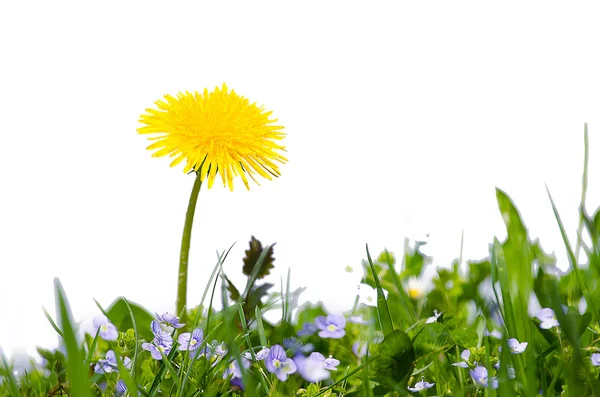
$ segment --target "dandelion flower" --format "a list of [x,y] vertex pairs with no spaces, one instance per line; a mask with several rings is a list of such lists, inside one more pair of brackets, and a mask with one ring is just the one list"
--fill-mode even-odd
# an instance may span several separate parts
[[285,151],[285,147],[277,143],[285,137],[283,127],[274,124],[277,120],[270,117],[272,112],[268,111],[236,93],[223,84],[222,88],[216,88],[210,94],[206,88],[202,94],[188,92],[180,93],[175,97],[167,94],[164,99],[156,101],[157,109],[147,109],[145,114],[141,115],[140,122],[146,125],[137,129],[140,134],[153,134],[149,139],[155,141],[147,148],[154,151],[153,157],[167,156],[174,157],[171,167],[185,161],[184,172],[197,171],[202,181],[208,178],[208,188],[212,187],[217,173],[220,174],[223,184],[233,191],[233,179],[238,175],[249,190],[248,177],[258,184],[255,178],[256,174],[269,180],[280,175],[277,163],[284,163],[288,160],[277,151]]

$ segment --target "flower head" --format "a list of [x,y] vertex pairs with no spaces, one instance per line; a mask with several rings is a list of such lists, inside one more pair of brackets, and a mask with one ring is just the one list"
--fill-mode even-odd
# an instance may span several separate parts
[[182,328],[185,324],[179,322],[179,318],[175,316],[168,313],[165,313],[162,315],[155,313],[156,317],[159,321],[160,322],[165,324],[168,326],[178,329],[178,328]]
[[268,355],[264,360],[266,368],[270,372],[275,374],[277,378],[281,381],[286,381],[289,374],[296,372],[297,367],[294,361],[286,356],[286,352],[281,345],[275,345],[271,347]]
[[[113,350],[109,350],[106,354],[105,359],[99,359],[94,368],[94,373],[110,373],[116,370],[118,370],[118,366],[115,354]],[[124,366],[129,369],[131,366],[131,359],[128,357],[124,357],[123,362]]]
[[[255,353],[255,357],[257,361],[263,360],[267,357],[270,350],[268,347],[264,347],[259,351]],[[252,359],[252,356],[251,352],[244,352],[243,356],[247,359],[250,360]]]
[[600,366],[600,353],[593,353],[590,358],[593,366]]
[[426,325],[427,324],[433,323],[438,321],[437,320],[441,315],[443,313],[440,313],[436,310],[434,310],[434,316],[429,317],[426,321]]
[[203,331],[200,329],[195,329],[192,333],[186,332],[179,335],[178,339],[179,345],[178,350],[184,350],[193,351],[197,349],[201,345],[203,338]]
[[509,348],[512,354],[519,354],[524,352],[528,344],[528,342],[524,342],[520,343],[519,342],[518,340],[514,338],[510,338],[507,342]]
[[315,320],[315,324],[320,331],[318,335],[323,338],[329,338],[338,339],[343,337],[346,333],[345,329],[346,321],[343,315],[339,314],[331,314],[326,317],[322,316],[318,316]]
[[127,389],[126,385],[123,380],[119,380],[116,385],[116,396],[120,396],[126,393],[127,391]]
[[463,361],[459,362],[452,363],[453,366],[457,366],[463,368],[469,368],[469,364],[468,366],[470,355],[470,350],[466,349],[462,351],[460,357],[461,357]]
[[93,325],[98,328],[99,336],[103,339],[108,341],[112,341],[117,340],[118,336],[118,332],[116,327],[111,323],[105,315],[101,315],[96,317],[95,317],[93,321]]
[[306,322],[308,323],[304,323],[302,329],[300,329],[297,333],[298,336],[309,336],[313,334],[318,330],[314,324],[315,323],[310,323]]
[[434,383],[429,383],[425,381],[424,382],[424,377],[422,377],[421,381],[417,382],[413,388],[409,387],[407,388],[412,392],[416,392],[428,389],[434,386],[436,384]]
[[498,381],[494,376],[491,380],[491,383],[488,379],[488,369],[482,366],[478,366],[471,370],[470,373],[474,381],[481,386],[494,388],[495,390],[498,386]]
[[543,308],[537,313],[536,317],[541,321],[540,328],[545,329],[549,329],[558,326],[559,324],[555,314],[553,310],[549,308]]
[[163,100],[156,101],[157,109],[147,109],[145,114],[141,115],[140,122],[146,125],[138,129],[139,134],[159,134],[148,139],[156,141],[147,148],[156,151],[152,157],[166,156],[174,157],[171,167],[185,161],[184,172],[198,171],[203,182],[207,177],[209,189],[219,172],[223,183],[233,190],[233,178],[239,176],[248,190],[249,188],[247,176],[256,182],[255,173],[269,180],[280,175],[279,167],[275,162],[284,163],[288,160],[277,152],[286,148],[276,143],[285,137],[281,126],[273,125],[277,120],[269,117],[272,113],[230,90],[224,85],[209,93],[206,88],[203,93],[180,93],[175,97],[167,94]]
[[330,355],[329,358],[325,358],[325,356],[320,353],[316,352],[312,352],[309,357],[316,360],[320,361],[323,365],[326,370],[337,370],[337,367],[340,363],[340,361],[334,358]]
[[[242,378],[242,373],[237,361],[233,359],[223,373],[223,379],[227,379],[231,374],[232,379],[238,378]],[[241,362],[244,368],[247,369],[249,368],[251,364],[249,360],[243,357],[240,357]]]
[[330,374],[323,362],[318,358],[312,355],[308,357],[306,357],[299,355],[293,358],[297,368],[298,373],[308,382],[315,383],[329,378]]
[[365,341],[361,342],[359,341],[355,341],[352,346],[352,350],[356,357],[360,359],[366,355],[368,351],[368,343]]

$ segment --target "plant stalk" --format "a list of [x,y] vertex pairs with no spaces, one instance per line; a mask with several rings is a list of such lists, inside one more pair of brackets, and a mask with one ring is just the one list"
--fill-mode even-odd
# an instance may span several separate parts
[[177,289],[176,310],[176,315],[181,317],[181,320],[184,321],[186,310],[188,271],[188,267],[191,236],[192,228],[197,201],[201,185],[200,173],[197,172],[195,181],[191,193],[186,214],[181,244],[179,265]]

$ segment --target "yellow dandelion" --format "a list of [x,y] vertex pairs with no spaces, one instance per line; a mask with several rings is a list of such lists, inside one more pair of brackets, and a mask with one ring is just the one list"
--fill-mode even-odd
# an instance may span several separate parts
[[281,175],[277,163],[284,163],[288,160],[277,151],[285,151],[285,147],[277,143],[285,137],[282,126],[274,125],[277,119],[270,119],[272,113],[230,90],[224,83],[221,89],[217,87],[210,94],[206,88],[202,94],[186,92],[176,96],[166,95],[164,99],[156,101],[157,109],[146,109],[146,114],[141,115],[140,122],[146,125],[138,129],[139,134],[159,134],[148,139],[156,141],[146,149],[155,151],[153,157],[165,156],[174,157],[171,167],[185,161],[184,172],[194,171],[199,173],[200,181],[208,180],[208,189],[213,183],[218,172],[221,176],[222,182],[233,191],[233,179],[239,175],[248,190],[248,176],[258,184],[255,174],[270,180]]

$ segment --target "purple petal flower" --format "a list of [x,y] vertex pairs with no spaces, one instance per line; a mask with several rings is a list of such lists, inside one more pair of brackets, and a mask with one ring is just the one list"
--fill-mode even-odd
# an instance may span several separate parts
[[167,325],[177,329],[182,327],[185,326],[185,323],[181,323],[179,322],[179,318],[175,316],[168,313],[165,313],[162,315],[155,313],[157,319],[161,322]]
[[510,338],[507,342],[509,348],[512,354],[519,354],[525,351],[526,348],[528,344],[528,342],[524,342],[520,343],[519,342],[518,340],[514,338]]
[[471,370],[470,373],[474,381],[481,386],[490,387],[495,390],[498,386],[498,380],[494,377],[490,380],[488,380],[488,371],[486,367],[478,366]]
[[600,366],[600,353],[593,353],[590,358],[593,366]]
[[203,338],[203,331],[200,329],[195,329],[192,333],[186,332],[179,335],[178,340],[180,345],[178,349],[183,350],[193,351],[197,349],[201,345]]
[[[257,361],[263,360],[263,359],[267,357],[270,349],[264,346],[261,350],[255,353],[255,357]],[[249,352],[244,352],[243,355],[246,359],[251,360],[252,360],[252,354]]]
[[[106,354],[105,359],[100,359],[94,368],[94,372],[99,373],[110,373],[114,371],[118,370],[118,366],[115,354],[113,350],[109,350]],[[128,356],[123,358],[123,363],[126,368],[129,369],[131,368],[131,360]]]
[[127,392],[127,388],[123,380],[119,380],[116,385],[116,396],[120,396]]
[[156,338],[161,338],[167,340],[171,340],[172,343],[172,337],[170,333],[163,330],[163,329],[159,323],[153,320],[151,323],[151,329]]
[[422,377],[421,381],[417,382],[413,388],[409,387],[407,388],[412,392],[416,392],[428,389],[434,386],[436,384],[434,383],[429,383],[425,381],[424,382],[424,377]]
[[322,316],[318,316],[315,320],[315,324],[317,328],[321,330],[318,335],[323,338],[331,338],[338,339],[343,337],[347,333],[344,329],[346,325],[346,321],[343,315],[339,314],[331,314],[326,317]]
[[[230,362],[230,363],[223,373],[223,379],[227,379],[230,375],[232,375],[232,379],[237,378],[241,378],[242,374],[238,364],[236,360],[235,359]],[[251,366],[250,360],[249,360],[243,357],[240,358],[240,359],[244,368],[247,369]]]
[[298,337],[299,336],[309,336],[313,334],[317,331],[317,327],[312,323],[304,323],[302,329],[297,332]]
[[281,345],[275,345],[271,347],[271,348],[267,357],[264,362],[266,367],[268,371],[275,374],[277,378],[281,381],[285,381],[289,374],[296,372],[297,368],[296,365],[292,359],[287,358],[285,351]]
[[315,352],[309,356],[309,358],[317,360],[321,362],[326,370],[337,370],[337,367],[340,363],[340,361],[334,358],[330,355],[329,358],[325,358],[321,353]]
[[348,318],[348,322],[355,324],[364,325],[371,323],[371,321],[367,321],[361,316],[351,316]]
[[549,308],[542,308],[535,316],[541,321],[540,328],[545,329],[549,329],[558,326],[559,324],[555,314],[553,310]]
[[294,361],[297,367],[298,372],[305,380],[309,382],[314,383],[321,381],[330,377],[330,372],[326,370],[323,362],[313,356],[306,357],[299,355],[294,358]]
[[168,355],[171,350],[173,341],[170,335],[168,334],[168,338],[164,337],[160,335],[156,335],[152,343],[143,343],[142,346],[143,349],[149,351],[154,359],[158,360],[162,360],[162,354]]
[[463,360],[464,361],[453,363],[452,364],[453,366],[457,366],[463,368],[469,368],[469,364],[468,366],[470,355],[470,350],[466,349],[462,351],[460,356]]
[[360,359],[360,358],[364,357],[367,352],[368,343],[363,341],[364,342],[355,341],[352,346],[352,350],[356,357]]
[[115,326],[111,323],[109,321],[105,315],[101,315],[94,318],[93,323],[94,326],[99,329],[99,336],[103,339],[108,341],[112,341],[117,340],[118,336],[118,332]]

